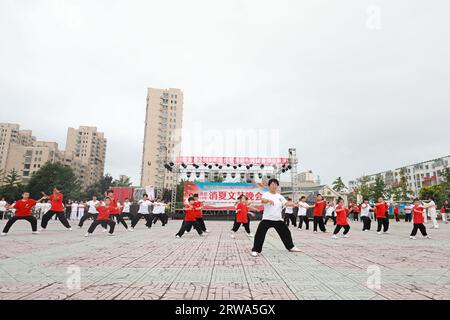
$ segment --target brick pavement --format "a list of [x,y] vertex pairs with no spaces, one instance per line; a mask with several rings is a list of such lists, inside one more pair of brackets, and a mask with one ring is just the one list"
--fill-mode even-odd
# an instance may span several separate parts
[[[172,221],[164,228],[159,223],[150,230],[145,229],[143,223],[139,224],[135,232],[127,232],[119,225],[115,237],[109,237],[98,229],[91,238],[83,238],[87,226],[82,230],[65,231],[58,222],[51,221],[47,231],[39,235],[31,235],[28,223],[21,221],[16,223],[7,237],[0,238],[0,299],[225,299],[337,299],[450,299],[450,225],[441,225],[441,230],[428,230],[433,239],[409,240],[410,224],[391,222],[391,234],[377,235],[374,231],[362,232],[359,223],[352,223],[351,239],[331,240],[331,233],[316,234],[291,228],[296,245],[302,249],[303,253],[290,253],[285,250],[275,231],[271,230],[268,234],[262,256],[255,258],[250,256],[252,242],[241,229],[235,240],[230,237],[231,222],[207,221],[208,227],[212,232],[201,239],[194,231],[179,239],[173,237],[180,225],[181,221]],[[79,267],[82,287],[69,289],[67,282],[71,275],[70,266]],[[367,285],[368,278],[380,271],[381,287]],[[257,222],[251,227],[255,231]],[[0,228],[6,223],[1,220]]]

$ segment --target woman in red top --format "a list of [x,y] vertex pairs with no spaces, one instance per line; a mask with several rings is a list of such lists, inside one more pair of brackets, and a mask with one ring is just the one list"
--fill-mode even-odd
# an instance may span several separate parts
[[317,228],[319,225],[320,230],[325,233],[326,229],[323,218],[323,212],[327,204],[326,201],[323,200],[323,196],[320,194],[318,194],[316,200],[315,205],[310,207],[315,208],[313,209],[314,229],[314,233],[318,233]]
[[53,190],[53,194],[49,196],[42,192],[45,197],[50,200],[51,204],[51,208],[48,212],[43,215],[41,223],[41,231],[45,231],[47,227],[49,220],[56,214],[58,219],[68,230],[72,230],[72,229],[67,219],[65,214],[65,210],[63,202],[63,194],[55,187]]
[[343,237],[348,239],[348,232],[350,231],[350,227],[347,220],[347,216],[349,212],[349,211],[344,205],[344,200],[341,198],[338,199],[338,204],[335,209],[336,215],[337,215],[336,220],[336,227],[334,231],[333,238],[334,239],[338,239],[337,233],[338,234],[343,227],[344,229],[344,233]]
[[109,207],[110,211],[110,216],[111,220],[116,220],[117,222],[122,224],[126,230],[130,231],[126,222],[124,219],[124,217],[121,212],[121,204],[117,202],[116,198],[114,196],[114,191],[112,190],[107,190],[109,191],[105,192],[106,197],[110,199],[110,203]]
[[31,213],[32,208],[38,203],[45,199],[45,197],[38,200],[34,200],[29,198],[29,193],[25,191],[22,195],[22,199],[14,203],[11,207],[12,208],[16,209],[15,215],[10,219],[9,219],[2,232],[0,236],[6,236],[9,231],[11,227],[16,221],[21,220],[25,220],[29,222],[32,227],[32,234],[38,234],[37,227],[37,220]]
[[394,214],[396,221],[396,222],[400,222],[399,213],[399,209],[398,205],[395,205],[394,208]]
[[382,197],[378,198],[378,203],[375,204],[376,218],[378,223],[377,232],[379,234],[381,234],[382,227],[383,229],[383,233],[388,233],[389,226],[389,222],[386,213],[386,209],[387,205]]
[[253,217],[255,217],[253,213],[249,212],[249,210],[256,210],[257,212],[257,208],[251,207],[248,203],[248,198],[244,195],[242,195],[238,198],[239,202],[235,205],[236,211],[236,215],[234,223],[232,230],[233,232],[231,236],[233,238],[235,238],[235,234],[239,229],[242,223],[248,236],[252,236],[250,229],[250,224],[248,214],[249,214]]
[[112,220],[111,219],[110,214],[111,216],[111,200],[108,196],[104,199],[104,203],[105,204],[96,206],[96,207],[98,214],[96,218],[92,223],[87,232],[84,237],[86,237],[90,236],[95,230],[98,225],[102,225],[104,229],[105,228],[109,225],[109,235],[112,236],[114,235],[114,231],[116,223]]
[[185,232],[189,229],[189,230],[193,227],[198,233],[201,236],[203,236],[203,232],[201,227],[198,221],[197,220],[197,211],[194,205],[196,200],[192,197],[190,197],[185,205],[185,216],[181,227],[179,231],[176,235],[176,238],[181,238]]
[[417,197],[415,200],[414,198],[413,217],[413,229],[410,236],[410,239],[414,240],[418,230],[420,230],[424,238],[430,239],[426,231],[426,228],[424,224],[424,209],[421,205],[420,201]]

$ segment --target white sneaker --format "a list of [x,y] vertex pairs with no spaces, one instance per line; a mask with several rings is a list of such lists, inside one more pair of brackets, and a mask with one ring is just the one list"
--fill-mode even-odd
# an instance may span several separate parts
[[301,250],[299,248],[295,247],[289,250],[291,252],[301,252]]
[[338,239],[340,238],[336,235],[333,235],[332,239]]
[[3,231],[0,235],[1,236],[6,236],[7,234],[8,233],[3,233]]
[[431,239],[431,237],[429,236],[424,236],[425,239]]
[[47,230],[44,228],[40,228],[39,231],[42,232]]
[[114,236],[116,235],[112,233],[108,233],[108,236]]
[[67,228],[67,231],[72,231],[74,230],[70,227],[71,228]]
[[303,229],[301,228],[296,229],[299,231],[303,231]]
[[107,229],[103,229],[102,233],[103,232],[107,232],[108,230]]
[[313,232],[317,234],[318,232],[319,231],[315,231]]
[[210,233],[210,231],[208,229],[203,232],[205,233]]
[[231,238],[234,239],[235,239],[235,235],[233,234],[231,234]]
[[416,240],[416,237],[412,236],[410,236],[411,241],[412,240]]
[[248,233],[247,235],[248,237],[252,237],[255,236],[251,233]]
[[35,231],[31,233],[34,235],[37,235],[41,233],[39,231]]
[[349,236],[348,235],[344,235],[343,238],[349,238]]
[[178,235],[176,235],[176,238],[179,238],[177,239],[182,238]]
[[83,227],[79,226],[76,228],[80,229]]
[[87,233],[83,236],[85,237],[89,237],[90,235],[91,234]]
[[258,253],[253,251],[251,254],[252,257],[258,257],[259,254]]
[[134,232],[134,228],[128,228],[127,230],[130,232]]
[[383,233],[381,232],[377,232],[378,235],[381,235]]

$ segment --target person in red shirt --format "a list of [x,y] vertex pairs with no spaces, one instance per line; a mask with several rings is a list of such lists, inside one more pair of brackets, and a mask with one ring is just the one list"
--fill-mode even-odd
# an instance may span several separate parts
[[400,222],[399,212],[399,208],[398,205],[395,205],[394,210],[394,214],[396,221],[396,222]]
[[353,204],[352,204],[350,208],[350,212],[353,213],[353,221],[359,221],[359,217],[360,209],[357,203]]
[[200,226],[203,232],[207,233],[209,232],[206,227],[203,217],[202,210],[203,212],[203,204],[200,200],[199,202],[199,196],[198,194],[194,194],[193,199],[194,197],[194,206],[196,213],[196,219]]
[[113,221],[114,219],[118,222],[116,223],[121,223],[125,228],[126,230],[130,231],[126,222],[123,217],[121,210],[121,206],[120,204],[114,196],[114,194],[113,190],[108,190],[105,194],[108,199],[109,197],[110,201],[110,217]]
[[315,209],[313,209],[314,229],[314,233],[318,233],[317,228],[319,225],[320,230],[325,233],[326,229],[323,218],[323,213],[326,207],[327,203],[323,200],[323,196],[319,193],[316,198],[316,201],[314,206],[310,206]]
[[248,236],[252,236],[250,229],[250,223],[248,215],[250,214],[253,218],[254,216],[255,215],[252,213],[248,211],[253,210],[257,211],[257,208],[251,207],[248,203],[248,198],[244,195],[242,195],[238,198],[239,202],[238,201],[235,207],[236,211],[236,215],[234,223],[232,230],[233,232],[231,236],[233,238],[235,238],[235,234],[239,229],[241,225],[243,225]]
[[344,200],[341,198],[338,199],[338,204],[335,209],[336,215],[337,215],[336,220],[336,227],[334,231],[333,238],[334,239],[338,239],[338,234],[343,227],[344,230],[344,238],[348,238],[348,232],[350,231],[350,227],[347,220],[347,216],[349,212],[349,211],[344,205]]
[[383,233],[388,233],[389,225],[386,213],[386,211],[388,207],[383,198],[381,196],[378,200],[378,203],[375,204],[375,213],[378,224],[377,231],[378,234],[381,234],[381,230],[383,229]]
[[22,193],[22,199],[17,201],[10,207],[16,209],[15,215],[10,219],[9,219],[2,232],[0,236],[6,236],[14,223],[19,220],[24,220],[28,221],[31,225],[32,229],[32,234],[40,234],[37,230],[37,221],[36,217],[32,216],[31,211],[34,206],[38,203],[45,199],[45,196],[38,200],[31,199],[29,198],[30,194],[27,192]]
[[58,219],[68,230],[72,230],[72,229],[67,219],[65,214],[65,210],[63,202],[63,195],[58,188],[55,187],[53,190],[53,194],[49,196],[42,192],[45,197],[50,200],[51,204],[51,208],[48,212],[43,215],[41,223],[41,231],[45,231],[47,227],[49,220],[56,214]]
[[188,228],[191,229],[192,227],[197,231],[200,236],[203,236],[203,232],[199,223],[197,220],[198,213],[195,211],[197,211],[194,205],[195,204],[195,200],[193,197],[189,197],[191,198],[188,198],[188,202],[185,206],[184,210],[185,212],[185,216],[183,222],[179,231],[176,235],[176,238],[181,238]]
[[95,230],[98,225],[102,225],[104,227],[109,226],[109,235],[112,236],[114,235],[114,231],[116,224],[110,217],[110,213],[112,204],[111,203],[111,199],[108,197],[106,197],[103,204],[101,205],[96,206],[96,207],[98,214],[96,218],[92,223],[84,237],[89,237]]
[[412,215],[413,213],[413,229],[410,236],[410,239],[414,240],[418,230],[420,230],[424,238],[430,239],[426,231],[426,228],[424,224],[424,209],[421,205],[420,201],[417,197],[415,200],[414,198],[414,205]]

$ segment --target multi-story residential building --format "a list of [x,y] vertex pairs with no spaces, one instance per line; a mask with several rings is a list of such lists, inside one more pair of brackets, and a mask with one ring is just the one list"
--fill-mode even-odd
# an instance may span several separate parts
[[183,107],[183,93],[181,90],[172,88],[168,89],[162,89],[148,88],[145,125],[143,153],[141,171],[141,187],[153,186],[158,190],[169,189],[173,188],[173,173],[165,169],[164,165],[175,161],[176,157],[180,156],[181,148],[181,138]]
[[[422,162],[375,174],[367,176],[369,185],[374,184],[377,177],[381,177],[386,185],[394,187],[399,185],[401,176],[401,172],[403,169],[409,188],[417,196],[422,187],[435,185],[440,183],[442,178],[442,171],[446,168],[450,166],[450,156],[446,156],[440,158]],[[361,178],[351,181],[349,183],[350,190],[357,186]]]
[[88,186],[99,181],[104,174],[107,141],[103,133],[98,131],[96,127],[80,126],[78,129],[70,128],[68,130],[66,143],[65,156],[66,163],[72,163],[77,160],[84,165],[79,170],[85,170],[82,178],[80,179],[83,186]]
[[[41,168],[46,162],[59,162],[70,166],[81,183],[84,188],[94,181],[98,181],[103,174],[106,143],[102,133],[97,133],[95,128],[85,127],[79,128],[90,128],[82,130],[82,134],[75,133],[75,138],[73,138],[73,133],[75,129],[69,129],[68,139],[70,150],[60,151],[56,142],[37,141],[30,130],[20,130],[19,125],[15,124],[2,123],[0,126],[0,169],[4,172],[8,172],[12,170],[16,170],[20,177],[23,183],[27,183],[33,174]],[[80,154],[76,154],[77,145],[79,145]],[[90,133],[84,136],[84,132]],[[85,141],[90,142],[85,145]],[[96,174],[88,175],[93,172]],[[80,136],[84,138],[77,138]],[[80,143],[76,142],[78,139]]]

